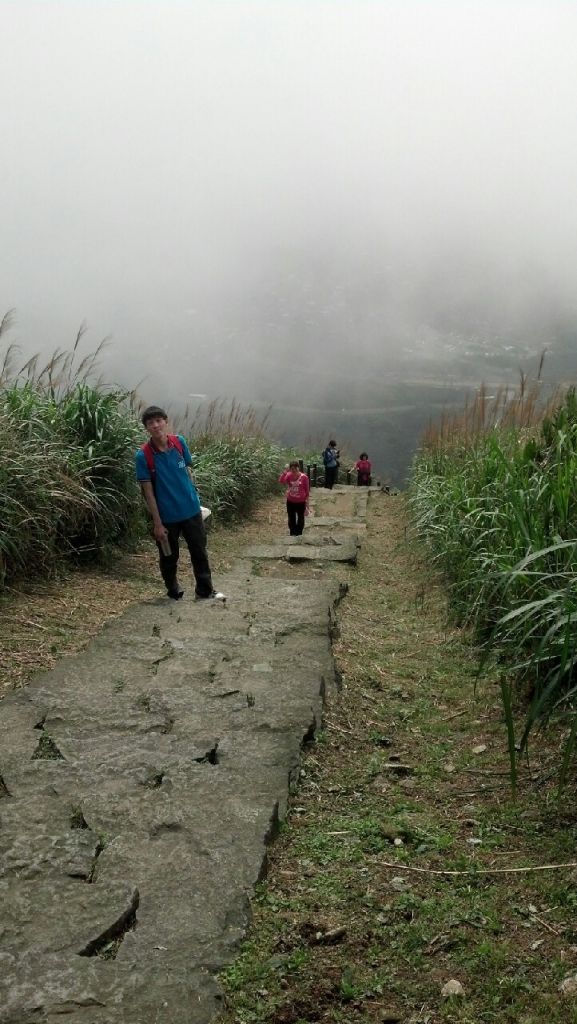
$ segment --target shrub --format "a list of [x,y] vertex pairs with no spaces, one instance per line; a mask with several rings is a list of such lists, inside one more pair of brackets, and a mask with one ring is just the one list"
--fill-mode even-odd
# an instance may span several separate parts
[[[71,352],[56,352],[44,366],[37,355],[19,369],[15,368],[16,351],[14,346],[7,347],[0,373],[0,588],[19,575],[51,575],[65,558],[106,558],[114,546],[133,544],[145,534],[146,515],[134,471],[134,454],[146,436],[139,421],[135,394],[94,379],[101,348],[81,359],[78,347],[84,332],[81,328]],[[234,402],[230,406],[213,402],[204,421],[184,422],[182,431],[189,439],[195,458],[196,476],[203,502],[211,507],[217,519],[226,520],[247,515],[259,499],[273,488],[283,457],[281,450],[265,438],[264,421],[259,422],[251,409],[244,409]],[[10,327],[9,315],[0,324],[0,337]]]
[[[564,775],[577,732],[575,702],[577,675],[577,497],[574,483],[577,478],[577,398],[573,389],[544,408],[531,398],[529,417],[526,405],[516,395],[511,403],[522,414],[515,418],[515,409],[502,403],[501,416],[476,417],[476,429],[471,416],[428,435],[414,463],[410,500],[416,524],[448,576],[453,607],[459,619],[473,625],[484,646],[485,658],[490,652],[508,666],[516,680],[530,681],[530,705],[520,743],[522,751],[534,726],[557,714],[570,730],[563,771]],[[504,691],[505,711],[511,728],[511,695]]]

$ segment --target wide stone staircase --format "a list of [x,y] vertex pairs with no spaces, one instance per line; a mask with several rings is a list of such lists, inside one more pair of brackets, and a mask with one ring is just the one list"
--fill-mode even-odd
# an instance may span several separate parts
[[227,595],[225,603],[162,599],[136,606],[111,622],[83,653],[67,659],[0,703],[0,1022],[10,1024],[66,1021],[72,1024],[199,1024],[213,1020],[221,1007],[221,993],[214,973],[234,959],[249,922],[248,895],[266,872],[267,849],[285,812],[290,786],[298,780],[301,749],[321,724],[324,702],[334,700],[339,689],[331,649],[337,608],[366,527],[367,490],[339,487],[331,491],[313,490],[313,511],[302,538],[281,537],[276,544],[249,547],[220,585]]

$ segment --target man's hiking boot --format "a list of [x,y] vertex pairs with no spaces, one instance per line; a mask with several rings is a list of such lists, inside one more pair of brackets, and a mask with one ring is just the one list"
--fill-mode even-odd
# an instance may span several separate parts
[[205,595],[196,594],[195,597],[196,600],[214,600],[224,602],[226,601],[226,596],[222,592],[218,592],[214,590],[210,593]]
[[175,586],[167,590],[167,596],[174,600],[181,600],[184,594],[184,590],[177,583]]

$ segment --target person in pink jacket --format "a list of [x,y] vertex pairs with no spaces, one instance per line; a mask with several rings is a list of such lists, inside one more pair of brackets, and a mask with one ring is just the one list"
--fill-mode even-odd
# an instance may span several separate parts
[[355,469],[357,470],[357,486],[370,486],[371,482],[371,472],[372,468],[371,463],[366,452],[362,452],[359,457],[355,465]]
[[305,516],[308,512],[310,486],[308,476],[300,470],[298,461],[294,460],[290,462],[288,466],[279,477],[279,482],[287,485],[286,499],[289,531],[291,536],[297,536],[303,533]]

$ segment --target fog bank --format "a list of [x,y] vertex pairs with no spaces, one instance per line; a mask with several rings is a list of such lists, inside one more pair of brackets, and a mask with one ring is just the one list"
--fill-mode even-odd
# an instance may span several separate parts
[[246,400],[327,404],[347,405],[348,385],[418,379],[473,381],[485,370],[504,378],[548,345],[553,376],[574,372],[577,278],[577,205],[574,199],[577,5],[563,2],[416,2],[305,0],[78,3],[1,1],[0,129],[4,150],[1,203],[0,305],[17,310],[18,338],[25,350],[64,348],[85,320],[95,341],[112,335],[104,370],[129,385],[146,376],[146,396],[233,393]]

